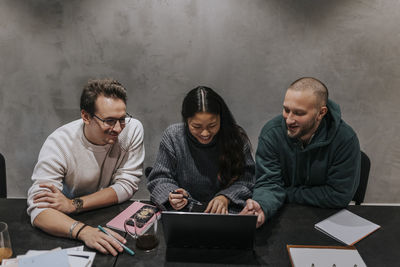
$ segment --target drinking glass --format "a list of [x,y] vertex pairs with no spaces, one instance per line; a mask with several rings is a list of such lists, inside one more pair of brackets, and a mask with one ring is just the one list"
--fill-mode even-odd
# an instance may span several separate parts
[[11,257],[12,255],[12,251],[10,238],[8,230],[8,225],[4,222],[0,222],[0,263],[1,263],[3,259],[7,259]]
[[[148,252],[157,247],[159,243],[157,232],[157,216],[153,215],[151,219],[147,223],[143,225],[142,219],[138,213],[132,218],[128,218],[125,222],[124,226],[127,233],[136,240],[136,246],[137,248]],[[133,224],[135,226],[130,226]]]

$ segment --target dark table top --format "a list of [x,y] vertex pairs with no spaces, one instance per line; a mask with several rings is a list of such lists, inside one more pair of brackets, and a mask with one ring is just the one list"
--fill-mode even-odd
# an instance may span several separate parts
[[[151,252],[143,252],[135,247],[135,242],[130,236],[126,237],[128,241],[127,245],[135,251],[135,256],[124,253],[116,257],[97,253],[95,259],[94,266],[217,266],[243,265],[248,266],[290,266],[290,261],[286,248],[286,244],[297,245],[324,245],[343,246],[343,244],[314,229],[314,224],[336,213],[340,209],[323,209],[314,207],[291,204],[287,204],[269,221],[261,228],[256,231],[256,243],[254,252],[228,251],[167,251],[163,237],[162,227],[159,227],[160,245]],[[348,210],[381,226],[379,230],[354,245],[368,266],[394,266],[400,262],[396,256],[400,250],[400,244],[398,240],[400,236],[400,206],[348,206]],[[56,237],[47,234],[38,229],[31,226],[29,217],[26,213],[26,200],[20,199],[0,199],[0,220],[8,223],[14,255],[24,254],[30,249],[52,249],[56,247],[66,248],[81,245],[80,241]],[[122,204],[84,213],[74,216],[75,219],[82,221],[93,226],[104,225],[131,203],[127,202]],[[84,249],[91,251],[88,247]]]
[[[6,222],[9,226],[9,230],[13,252],[13,257],[21,254],[25,254],[28,250],[49,250],[57,247],[66,248],[84,245],[83,243],[77,240],[52,236],[31,225],[30,218],[27,214],[26,209],[27,207],[25,199],[0,199],[0,221]],[[95,227],[99,224],[104,225],[124,209],[129,203],[122,204],[87,212],[72,216],[75,219]],[[118,258],[111,255],[105,255],[97,252],[93,266],[98,267],[108,267],[113,266]],[[86,247],[85,250],[94,251]]]
[[[254,253],[236,252],[228,252],[224,251],[212,253],[205,251],[195,253],[186,249],[182,251],[174,251],[171,256],[167,254],[161,226],[159,231],[160,243],[157,249],[148,253],[139,250],[134,247],[134,241],[128,237],[129,245],[135,249],[136,255],[133,257],[126,254],[120,254],[115,266],[127,266],[131,265],[138,266],[219,266],[223,265],[230,266],[236,265],[251,266],[290,266],[289,256],[286,248],[286,244],[297,245],[344,246],[344,244],[335,240],[315,229],[314,225],[339,211],[341,209],[323,209],[314,207],[291,204],[286,204],[274,217],[261,228],[256,231],[256,243]],[[400,239],[400,206],[348,206],[348,210],[381,226],[379,230],[354,245],[368,266],[395,266],[400,262],[397,256],[400,250],[399,237]]]

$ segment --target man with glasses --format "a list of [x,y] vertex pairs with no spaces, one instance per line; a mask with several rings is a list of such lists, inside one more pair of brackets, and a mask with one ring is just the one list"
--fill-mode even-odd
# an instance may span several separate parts
[[[123,202],[131,198],[138,189],[139,178],[142,174],[144,156],[143,133],[143,128],[140,122],[129,115],[126,111],[126,90],[117,80],[90,80],[83,90],[80,103],[81,113],[81,119],[69,123],[55,130],[46,140],[39,154],[38,161],[32,175],[33,184],[28,192],[28,213],[31,217],[32,224],[53,235],[72,238],[81,240],[88,246],[106,254],[110,253],[114,256],[123,251],[122,247],[110,237],[94,228],[71,218],[68,214],[89,210]],[[113,231],[109,230],[119,241],[126,243],[125,239]]]

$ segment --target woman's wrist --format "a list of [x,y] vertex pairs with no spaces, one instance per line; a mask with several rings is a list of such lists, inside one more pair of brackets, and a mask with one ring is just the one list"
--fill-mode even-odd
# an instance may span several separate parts
[[221,199],[219,200],[221,200],[227,205],[229,205],[231,201],[230,200],[227,196],[223,195],[219,195],[216,197]]

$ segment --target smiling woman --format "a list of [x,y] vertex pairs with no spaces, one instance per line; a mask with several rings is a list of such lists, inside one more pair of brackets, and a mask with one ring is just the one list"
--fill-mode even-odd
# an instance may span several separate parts
[[254,163],[250,149],[250,143],[244,130],[237,125],[230,111],[222,98],[209,87],[197,87],[189,92],[183,101],[182,108],[183,123],[175,124],[168,127],[164,133],[160,146],[158,155],[152,171],[149,176],[148,188],[151,194],[151,200],[163,209],[169,209],[180,210],[184,209],[191,210],[197,201],[205,203],[205,212],[218,213],[238,212],[243,208],[246,199],[251,196],[254,183]]
[[207,112],[197,112],[191,117],[187,119],[188,128],[190,132],[199,142],[203,144],[207,144],[211,142],[215,135],[219,132],[220,126],[220,117],[219,115]]

